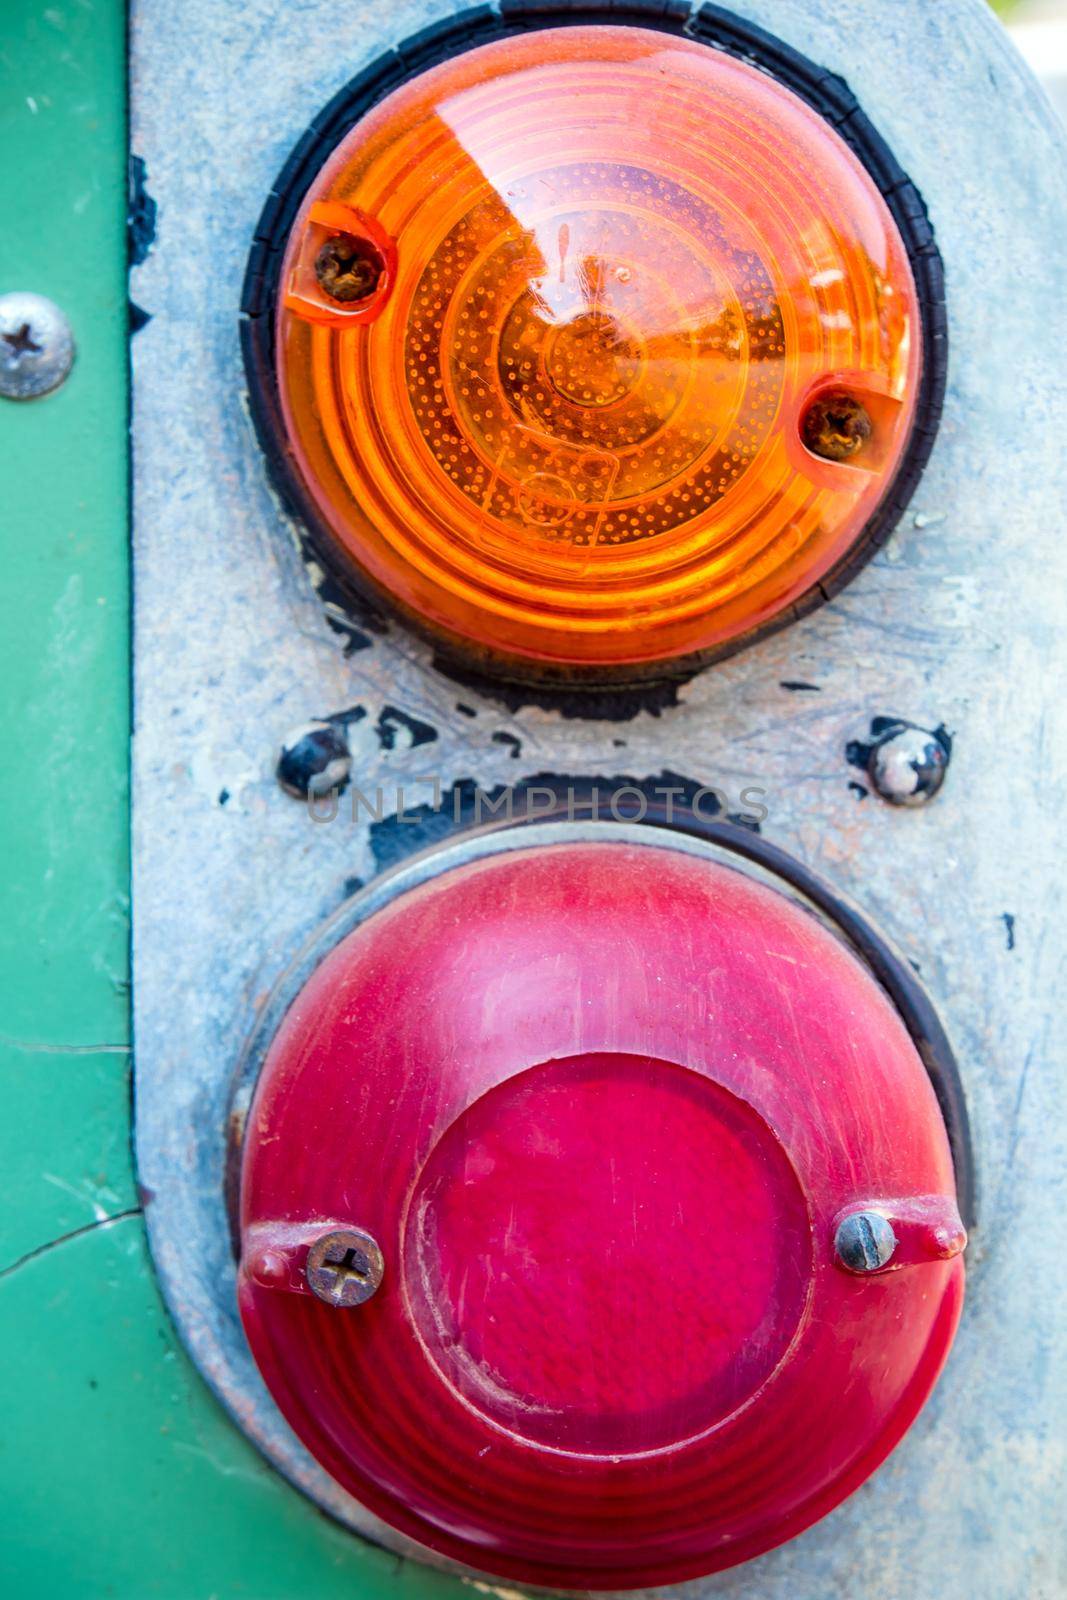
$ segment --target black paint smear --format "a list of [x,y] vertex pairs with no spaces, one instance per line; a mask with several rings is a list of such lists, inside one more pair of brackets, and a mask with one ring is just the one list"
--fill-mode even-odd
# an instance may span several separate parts
[[854,781],[849,781],[848,788],[861,800],[866,799],[869,795],[869,790],[863,785]]
[[463,702],[456,702],[455,708],[458,713],[470,718],[476,718],[478,713],[475,708]]
[[454,682],[477,692],[501,705],[512,715],[528,707],[557,712],[565,720],[627,722],[644,712],[656,717],[678,705],[679,689],[697,672],[696,668],[676,680],[619,688],[559,687],[503,682],[465,668],[448,656],[434,655],[434,668]]
[[845,746],[846,762],[866,772],[874,750],[905,729],[914,728],[938,742],[945,752],[946,764],[951,756],[954,739],[943,724],[932,730],[898,717],[879,716],[871,719],[868,741],[851,740]]
[[357,893],[364,885],[364,880],[358,876],[350,876],[345,878],[343,885],[343,897],[346,899]]
[[353,706],[330,714],[322,718],[316,719],[338,726],[347,727],[358,723],[366,718],[367,714],[366,709],[360,702]]
[[128,303],[128,328],[131,336],[140,331],[152,320],[152,315],[130,299]]
[[1016,920],[1014,915],[1006,912],[1000,916],[1006,931],[1006,947],[1009,952],[1014,951],[1016,942],[1015,935],[1015,924]]
[[158,212],[158,205],[147,190],[147,171],[145,162],[140,156],[130,155],[128,167],[127,241],[129,263],[131,267],[142,264],[146,259],[156,239]]
[[792,692],[808,692],[817,693],[822,692],[820,686],[815,685],[801,680],[782,680],[779,685],[782,689]]
[[313,586],[323,607],[326,620],[331,629],[345,640],[343,653],[346,658],[373,645],[375,638],[387,636],[390,631],[389,621],[367,600],[347,593],[329,573],[323,573],[318,558],[303,529],[299,529],[302,558],[313,579]]
[[516,736],[505,731],[497,731],[492,734],[492,742],[509,747],[512,759],[518,759],[522,750],[521,740]]
[[225,806],[230,798],[230,791],[225,787],[220,790],[218,797],[218,804],[221,806]]
[[386,705],[377,719],[376,730],[382,750],[391,751],[395,749],[398,732],[402,729],[407,730],[412,735],[412,747],[417,747],[437,740],[439,736],[435,727],[395,707]]
[[363,650],[371,648],[374,642],[372,638],[360,630],[350,626],[342,627],[338,626],[335,631],[344,633],[346,641],[343,650],[343,655],[348,658]]
[[327,623],[333,631],[344,639],[343,654],[346,659],[363,650],[371,648],[375,641],[369,634],[348,619],[335,614],[327,608],[325,614]]
[[[565,817],[570,803],[579,819],[589,813],[594,790],[598,792],[600,819],[614,820],[608,800],[620,790],[636,791],[648,801],[648,814],[662,813],[666,803],[663,791],[673,789],[672,806],[680,822],[699,794],[701,815],[707,820],[727,821],[758,835],[760,823],[744,812],[726,812],[711,786],[666,769],[658,775],[641,779],[622,774],[588,776],[543,772],[511,787],[513,819],[525,818],[528,804],[534,808],[533,820],[547,820],[550,815],[544,791],[551,790],[558,798],[558,807],[551,814],[554,818]],[[441,794],[439,807],[428,804],[404,808],[403,821],[395,815],[371,823],[368,836],[377,869],[382,872],[402,862],[410,855],[475,826],[507,822],[504,798],[510,786],[496,785],[488,790],[466,777]],[[620,820],[635,819],[640,809],[636,796],[630,792],[617,802]]]

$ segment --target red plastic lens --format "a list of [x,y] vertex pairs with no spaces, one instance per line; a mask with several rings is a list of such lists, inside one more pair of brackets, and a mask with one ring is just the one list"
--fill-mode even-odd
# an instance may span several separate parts
[[876,185],[834,130],[788,90],[757,70],[693,41],[630,27],[552,29],[487,45],[432,69],[391,94],[344,139],[313,184],[289,239],[277,326],[277,373],[290,447],[307,490],[346,568],[430,634],[467,656],[530,671],[574,668],[608,675],[713,653],[786,612],[855,548],[897,474],[913,423],[922,357],[917,298],[905,247]]
[[[590,1054],[537,1065],[490,1091],[453,1124],[437,1145],[415,1191],[405,1264],[413,1311],[441,1377],[479,1411],[543,1446],[606,1457],[669,1448],[735,1411],[775,1371],[802,1314],[811,1263],[807,1209],[796,1175],[762,1119],[728,1091],[676,1065],[632,1055]],[[776,1239],[775,1250],[752,1253],[752,1234]],[[679,1226],[679,1218],[714,1220],[714,1227]],[[523,1269],[500,1272],[501,1263],[520,1259]],[[574,1337],[559,1338],[561,1316]]]
[[[454,869],[397,899],[345,939],[308,980],[273,1042],[249,1116],[243,1169],[241,1312],[256,1359],[290,1424],[334,1477],[372,1511],[422,1544],[486,1571],[556,1587],[613,1588],[659,1584],[729,1566],[781,1542],[830,1509],[872,1471],[908,1427],[936,1380],[962,1305],[962,1239],[946,1132],[922,1060],[883,991],[834,936],[790,899],[727,868],[675,851],[612,842],[529,848]],[[368,1235],[385,1263],[380,1288],[361,1304],[324,1303],[305,1277],[309,1246],[338,1232],[336,1295],[369,1266]],[[849,1267],[835,1244],[843,1220],[871,1210],[894,1231],[895,1254],[873,1275]]]

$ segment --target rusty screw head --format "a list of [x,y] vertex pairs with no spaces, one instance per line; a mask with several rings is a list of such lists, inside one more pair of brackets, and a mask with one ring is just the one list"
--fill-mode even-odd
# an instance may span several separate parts
[[847,461],[861,452],[869,442],[873,431],[870,415],[860,401],[845,392],[837,391],[817,396],[807,408],[801,423],[802,440],[808,450],[825,459],[836,462]]
[[342,302],[356,302],[370,297],[378,287],[384,270],[384,265],[379,255],[369,243],[352,235],[341,234],[331,238],[321,247],[315,261],[315,273],[321,287],[332,299]]
[[850,1271],[861,1274],[875,1272],[887,1264],[896,1249],[897,1241],[893,1228],[887,1219],[876,1211],[856,1212],[842,1220],[835,1234],[835,1249],[841,1263]]
[[305,1273],[308,1286],[314,1295],[328,1305],[344,1308],[360,1305],[371,1298],[380,1286],[384,1271],[384,1260],[379,1245],[369,1234],[357,1229],[341,1229],[324,1234],[313,1243],[308,1251]]

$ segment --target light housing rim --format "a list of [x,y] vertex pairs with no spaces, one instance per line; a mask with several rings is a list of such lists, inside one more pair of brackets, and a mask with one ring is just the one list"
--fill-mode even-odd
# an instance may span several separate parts
[[[765,30],[713,4],[692,8],[683,0],[626,0],[568,6],[565,0],[503,0],[499,9],[478,5],[428,27],[378,58],[345,84],[302,134],[276,180],[258,222],[242,289],[240,331],[251,418],[276,492],[296,526],[304,557],[324,574],[317,592],[356,627],[382,634],[393,617],[433,647],[435,667],[490,694],[520,685],[546,692],[588,695],[593,716],[598,692],[653,689],[687,680],[699,670],[795,623],[845,588],[887,540],[911,499],[931,453],[944,403],[948,357],[943,265],[921,196],[842,78],[812,62]],[[796,95],[842,138],[880,192],[903,242],[914,282],[921,326],[922,354],[914,418],[896,474],[858,538],[822,578],[774,616],[713,647],[665,659],[610,665],[570,665],[505,654],[426,622],[383,589],[343,548],[317,505],[289,443],[280,396],[274,343],[282,264],[292,225],[311,184],[336,147],[364,115],[394,90],[434,66],[490,42],[548,29],[597,26],[636,26],[701,42],[766,73]]]
[[[785,896],[825,926],[867,971],[895,1009],[922,1060],[934,1090],[950,1148],[958,1209],[969,1232],[975,1221],[974,1173],[965,1093],[952,1047],[931,1001],[907,960],[852,902],[794,856],[743,826],[706,817],[686,806],[663,807],[651,801],[641,820],[609,821],[586,803],[561,797],[557,810],[473,827],[460,822],[428,846],[414,840],[412,852],[347,898],[311,935],[277,978],[259,1011],[236,1066],[232,1082],[227,1188],[235,1261],[241,1252],[237,1203],[244,1150],[243,1130],[259,1077],[284,1018],[314,972],[349,935],[385,909],[455,869],[520,852],[584,843],[635,845],[646,849],[674,851],[723,866]],[[460,1558],[417,1543],[420,1558],[451,1571],[483,1576],[501,1569],[470,1566]],[[630,1584],[592,1583],[583,1592],[534,1581],[534,1588],[570,1595],[604,1588],[614,1593],[630,1592]],[[289,1476],[289,1461],[271,1453],[272,1463]],[[393,1538],[412,1542],[412,1533],[393,1530]],[[779,1543],[796,1536],[808,1523],[793,1528]],[[337,1509],[319,1499],[319,1504],[334,1517]]]
[[956,1055],[933,1002],[905,956],[881,933],[860,907],[790,853],[745,826],[704,816],[691,806],[649,800],[639,821],[602,818],[597,803],[560,791],[558,805],[540,813],[472,826],[462,818],[430,844],[414,842],[411,852],[349,896],[311,934],[272,981],[237,1058],[230,1084],[226,1194],[234,1260],[239,1257],[238,1199],[245,1116],[274,1038],[289,1010],[314,971],[349,933],[400,897],[456,867],[508,851],[579,842],[621,842],[674,850],[719,862],[772,887],[805,908],[846,946],[891,1000],[923,1061],[942,1115],[953,1160],[958,1207],[966,1229],[974,1230],[978,1216],[975,1163],[965,1090]]

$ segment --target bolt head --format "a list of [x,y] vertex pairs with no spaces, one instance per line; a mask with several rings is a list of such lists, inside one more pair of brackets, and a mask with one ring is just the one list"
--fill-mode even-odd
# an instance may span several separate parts
[[910,725],[901,725],[872,746],[868,759],[868,772],[876,792],[891,804],[910,807],[923,806],[938,793],[944,781],[949,763],[949,744],[942,734]]
[[27,400],[41,396],[58,387],[67,377],[74,359],[74,344],[70,325],[62,311],[50,299],[28,292],[13,292],[0,296],[0,396],[15,400]]
[[888,1263],[896,1249],[897,1241],[893,1228],[887,1219],[877,1212],[863,1211],[845,1217],[838,1226],[835,1236],[835,1250],[842,1265],[852,1272],[862,1274],[878,1271]]
[[276,770],[279,783],[286,792],[300,799],[324,795],[343,788],[351,772],[351,753],[343,730],[329,722],[313,721],[291,731],[284,740],[279,753]]
[[358,1229],[339,1229],[324,1234],[309,1247],[305,1269],[306,1281],[312,1293],[326,1304],[336,1308],[346,1308],[363,1304],[375,1294],[381,1283],[384,1272],[384,1259],[380,1248],[372,1236]]

